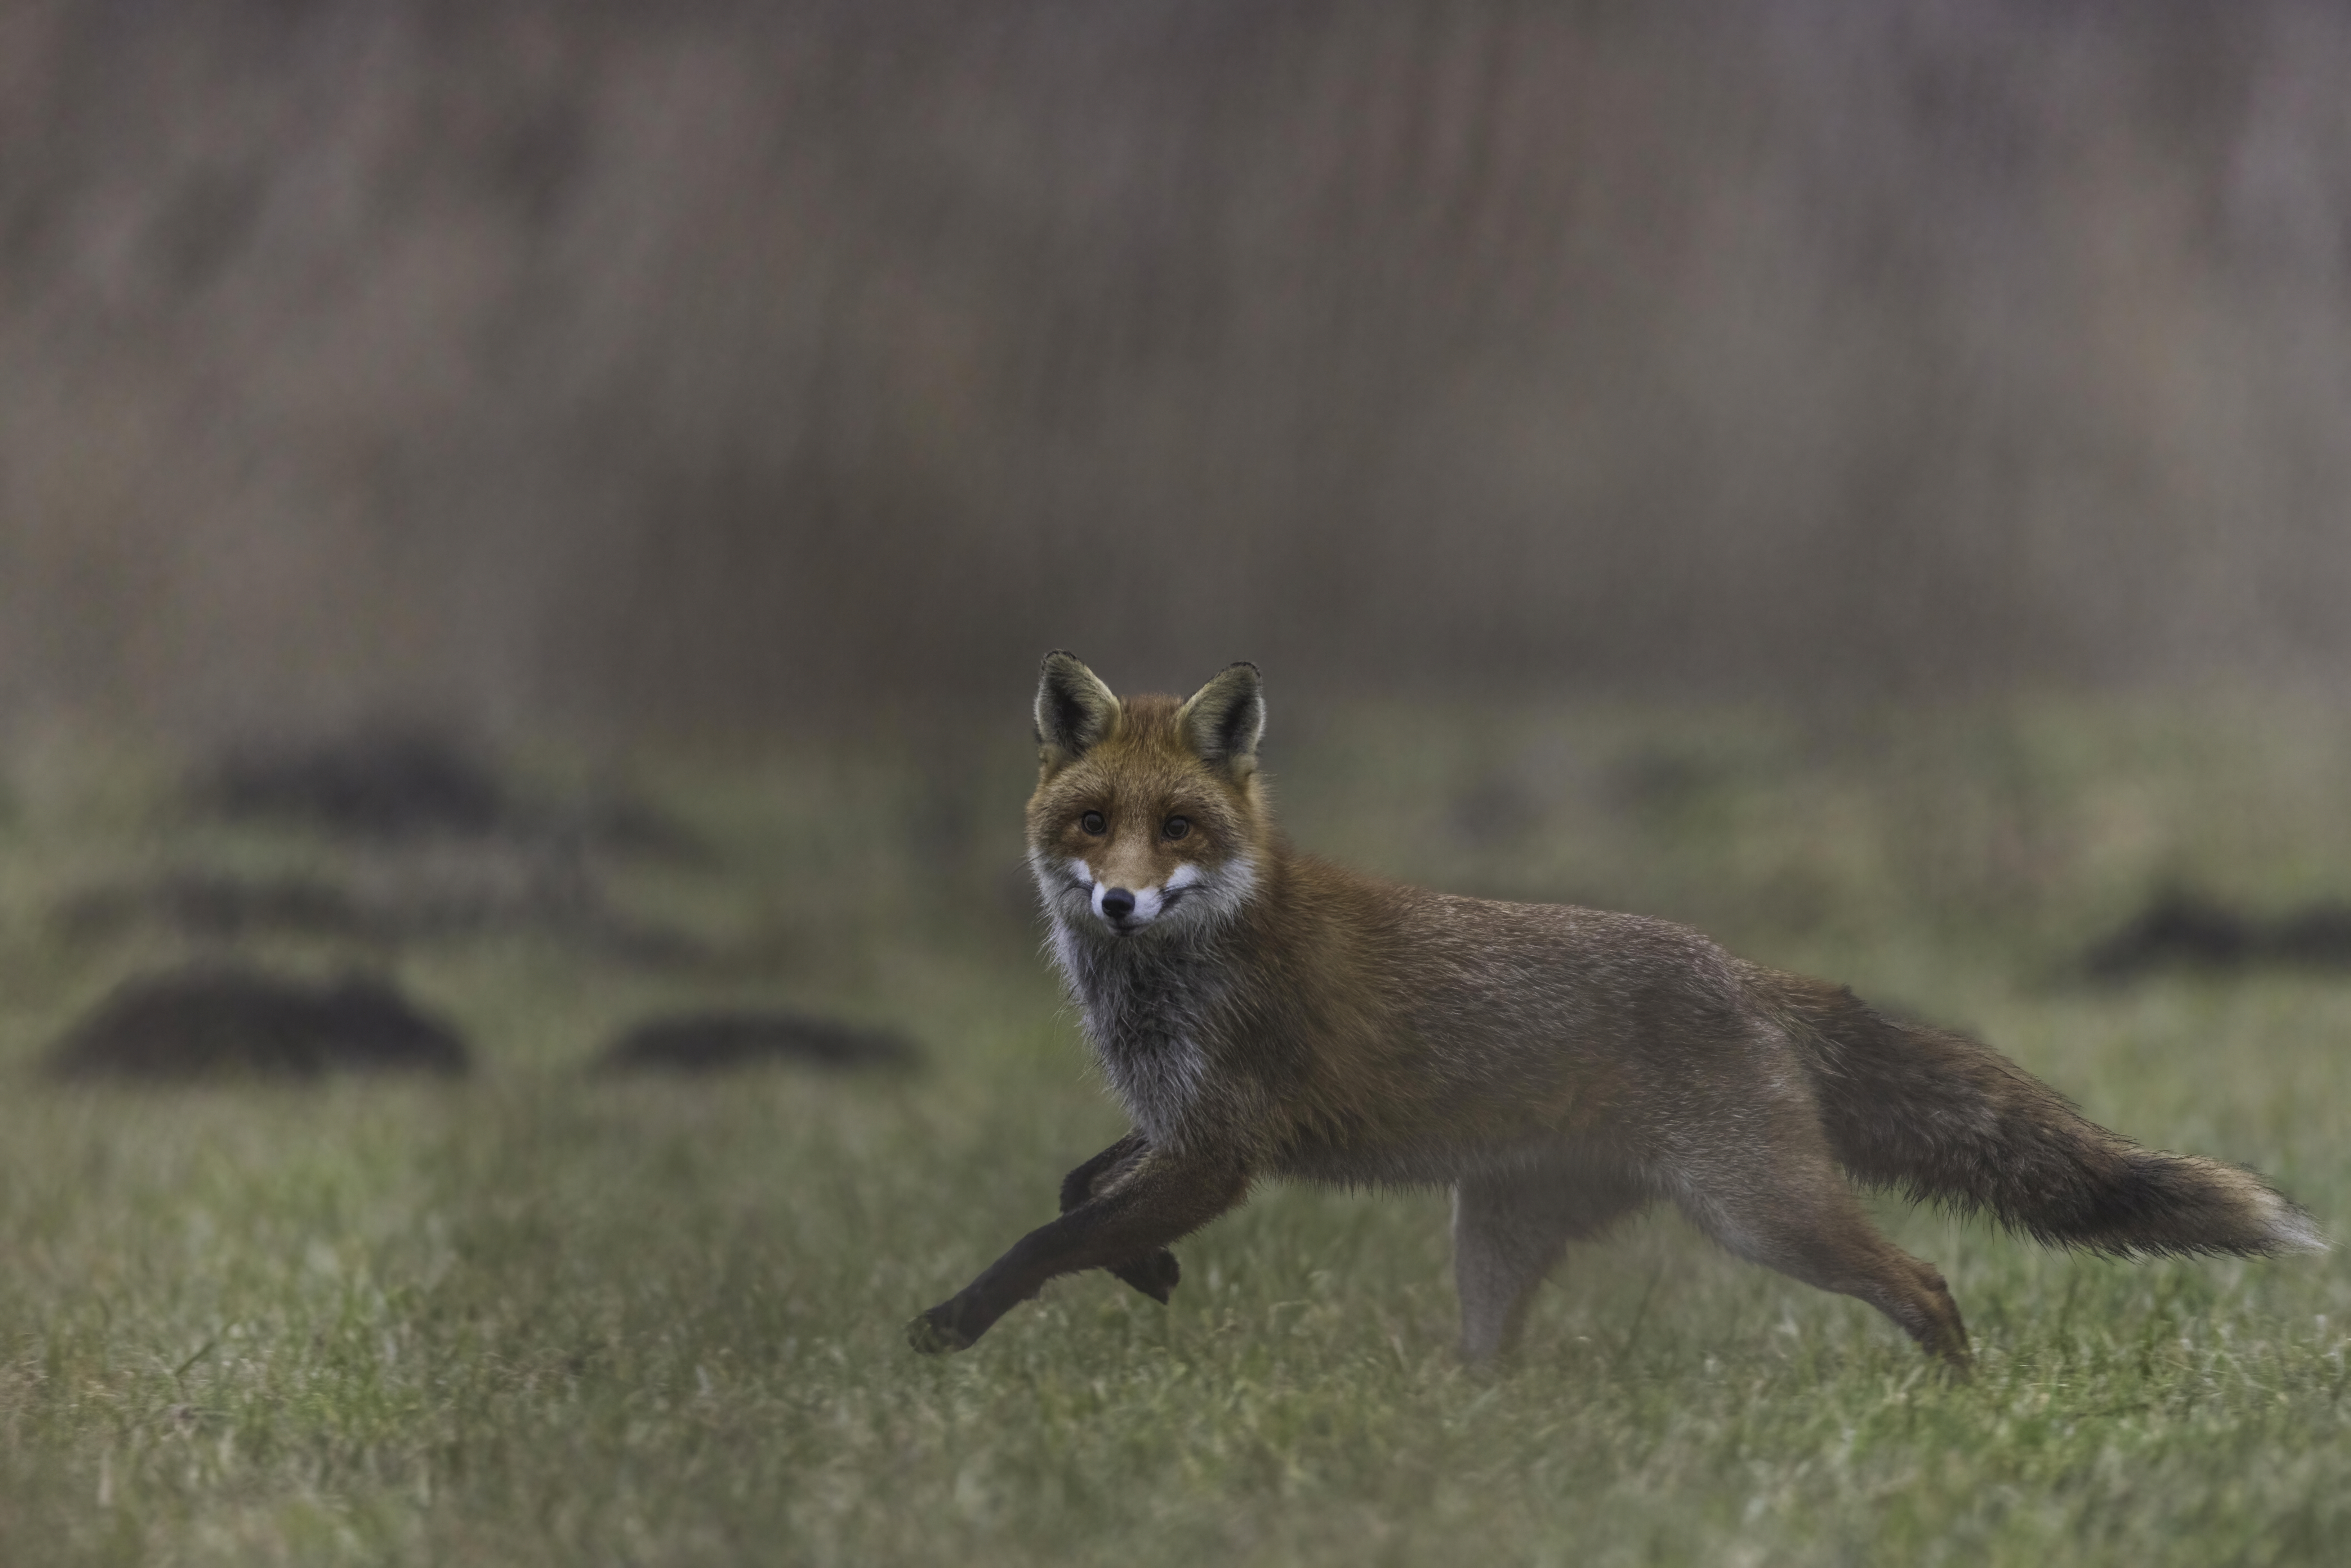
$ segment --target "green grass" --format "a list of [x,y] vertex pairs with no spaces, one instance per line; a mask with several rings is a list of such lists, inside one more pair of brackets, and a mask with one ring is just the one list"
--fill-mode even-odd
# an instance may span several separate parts
[[[1186,1281],[1165,1311],[1099,1275],[1062,1281],[959,1358],[913,1356],[901,1328],[1049,1213],[1060,1173],[1119,1133],[1039,959],[1014,866],[1026,765],[1013,715],[1005,738],[652,767],[648,784],[725,849],[716,867],[612,867],[628,909],[695,928],[735,956],[705,975],[638,973],[529,930],[363,953],[285,937],[256,951],[288,967],[380,963],[475,1036],[483,1069],[464,1084],[65,1091],[33,1075],[44,1042],[117,978],[190,948],[164,932],[69,944],[43,917],[66,892],[170,864],[375,875],[382,865],[311,839],[204,827],[165,811],[152,763],[80,751],[19,758],[0,846],[0,1563],[2276,1563],[2328,1561],[2351,1536],[2351,1262],[2342,1254],[2278,1262],[2118,1263],[2051,1254],[1969,1223],[1880,1206],[1902,1243],[1942,1266],[1978,1339],[1979,1378],[1949,1387],[1875,1313],[1727,1260],[1664,1214],[1575,1254],[1544,1296],[1520,1365],[1498,1378],[1456,1366],[1442,1198],[1275,1188],[1181,1249]],[[1307,847],[1458,889],[1611,903],[1697,920],[1754,956],[1834,975],[1903,1009],[1973,1027],[2134,1136],[2260,1165],[2342,1234],[2350,1207],[2351,980],[2293,975],[2167,978],[2105,991],[2066,983],[2064,961],[2157,886],[2189,881],[2261,907],[2351,888],[2351,720],[2324,708],[2219,701],[2119,707],[2028,704],[1814,726],[1747,713],[1352,711],[1319,716],[1270,747],[1287,821]],[[580,1068],[617,1024],[663,1005],[781,1000],[904,1024],[930,1046],[932,1071],[895,1082],[774,1071],[703,1082],[614,1084]]]

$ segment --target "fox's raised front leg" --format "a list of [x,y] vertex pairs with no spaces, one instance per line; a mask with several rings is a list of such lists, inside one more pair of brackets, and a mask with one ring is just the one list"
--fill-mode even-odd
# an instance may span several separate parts
[[[1139,1134],[1130,1133],[1068,1174],[1061,1184],[1060,1208],[1064,1215],[1086,1202],[1096,1187],[1113,1186],[1148,1147]],[[1180,1278],[1180,1266],[1173,1252],[1162,1247],[1145,1257],[1111,1266],[1109,1272],[1147,1296],[1165,1305]]]
[[931,1354],[969,1347],[1013,1305],[1034,1297],[1050,1278],[1093,1268],[1109,1268],[1147,1258],[1237,1206],[1247,1194],[1250,1176],[1238,1164],[1147,1150],[1120,1176],[1059,1218],[1028,1234],[956,1296],[917,1317],[908,1327],[909,1343],[917,1350]]

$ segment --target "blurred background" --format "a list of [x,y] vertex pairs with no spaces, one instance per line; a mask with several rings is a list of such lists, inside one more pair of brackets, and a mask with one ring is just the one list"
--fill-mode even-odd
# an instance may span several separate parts
[[1413,0],[4,0],[0,32],[0,737],[67,718],[212,737],[397,710],[504,732],[763,734],[977,702],[1019,713],[1042,648],[1075,647],[1120,687],[1188,685],[1232,657],[1256,658],[1281,694],[1483,693],[1821,699],[2341,676],[2351,650],[2351,12],[2319,3]]

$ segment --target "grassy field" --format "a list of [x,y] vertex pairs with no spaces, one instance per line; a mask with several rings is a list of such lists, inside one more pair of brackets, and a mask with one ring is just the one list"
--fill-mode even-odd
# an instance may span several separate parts
[[[349,881],[503,875],[489,852],[353,850],[308,834],[204,823],[172,806],[157,760],[62,743],[12,759],[0,852],[0,1563],[2273,1563],[2337,1561],[2351,1532],[2351,1257],[2134,1265],[2050,1254],[1972,1224],[1880,1206],[1902,1242],[1943,1267],[1978,1342],[1978,1380],[1949,1387],[1874,1312],[1729,1260],[1662,1213],[1571,1257],[1507,1377],[1457,1367],[1442,1197],[1273,1189],[1182,1249],[1186,1281],[1165,1311],[1099,1275],[1063,1281],[959,1358],[913,1356],[901,1327],[1050,1213],[1059,1175],[1120,1132],[1040,961],[1016,860],[1028,763],[1015,713],[993,739],[644,765],[638,784],[719,850],[706,865],[608,857],[590,868],[629,916],[695,933],[714,952],[698,967],[646,967],[526,920],[385,941],[193,935],[156,922],[72,934],[53,915],[76,895],[175,870]],[[2027,704],[1806,723],[1742,711],[1277,712],[1268,753],[1291,832],[1306,847],[1463,891],[1609,904],[1694,920],[1752,956],[1838,977],[1892,1007],[1972,1028],[2136,1137],[2261,1166],[2341,1235],[2351,1214],[2351,977],[2183,975],[2097,988],[2072,978],[2071,960],[2164,885],[2198,885],[2258,911],[2351,889],[2351,712],[2218,698],[2163,705]],[[126,973],[225,948],[304,972],[382,968],[474,1038],[481,1067],[464,1083],[65,1089],[34,1071],[47,1040]],[[617,1026],[665,1007],[781,1001],[906,1028],[929,1049],[925,1073],[866,1079],[781,1070],[663,1083],[591,1078],[583,1064]],[[551,791],[578,783],[558,758],[534,775]]]

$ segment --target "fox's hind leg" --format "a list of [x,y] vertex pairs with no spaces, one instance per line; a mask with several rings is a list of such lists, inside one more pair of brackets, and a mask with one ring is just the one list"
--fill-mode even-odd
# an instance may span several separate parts
[[1877,1233],[1826,1151],[1784,1135],[1733,1155],[1719,1150],[1674,1175],[1674,1196],[1688,1218],[1734,1254],[1824,1290],[1853,1296],[1883,1312],[1924,1348],[1963,1375],[1970,1366],[1970,1343],[1959,1314],[1938,1270],[1902,1251]]
[[1455,1187],[1453,1228],[1456,1277],[1462,1317],[1460,1353],[1466,1361],[1481,1364],[1515,1348],[1538,1287],[1571,1241],[1595,1234],[1641,1201],[1636,1194],[1604,1178],[1539,1169],[1465,1179]]

